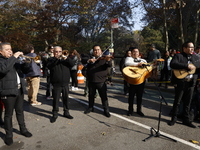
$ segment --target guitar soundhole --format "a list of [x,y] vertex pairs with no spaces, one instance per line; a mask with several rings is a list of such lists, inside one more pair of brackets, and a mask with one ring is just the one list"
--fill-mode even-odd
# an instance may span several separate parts
[[137,69],[128,69],[131,71],[136,74],[137,74],[137,71],[136,73]]

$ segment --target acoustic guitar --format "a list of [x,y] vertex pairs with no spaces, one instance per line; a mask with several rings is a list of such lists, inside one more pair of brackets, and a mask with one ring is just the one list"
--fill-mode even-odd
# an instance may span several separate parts
[[195,69],[191,70],[181,69],[173,69],[173,72],[176,77],[176,78],[181,79],[185,78],[186,76],[190,74],[194,74],[196,70],[197,69],[196,68],[192,63],[191,66],[192,64],[195,68]]
[[142,83],[148,78],[151,76],[151,73],[154,67],[154,62],[156,61],[160,62],[165,60],[163,59],[158,59],[156,60],[151,63],[146,63],[148,64],[144,63],[144,66],[146,67],[138,67],[128,66],[123,69],[123,74],[124,78],[127,82],[131,84],[138,85]]

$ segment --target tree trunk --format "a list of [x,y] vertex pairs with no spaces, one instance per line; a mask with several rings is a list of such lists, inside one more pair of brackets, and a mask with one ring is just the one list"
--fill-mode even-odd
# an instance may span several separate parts
[[179,15],[177,15],[179,23],[179,30],[178,28],[179,32],[179,36],[178,34],[179,38],[178,36],[179,40],[178,38],[179,42],[179,50],[182,50],[182,45],[184,42],[183,28],[182,17],[182,1],[179,1],[177,4],[177,14]]
[[165,39],[165,50],[167,51],[169,46],[169,42],[168,31],[166,17],[166,4],[165,0],[163,0],[163,11],[164,25]]
[[197,44],[198,35],[199,23],[199,21],[200,9],[198,9],[196,15],[196,20],[195,31],[195,35],[194,42],[195,46],[199,46]]

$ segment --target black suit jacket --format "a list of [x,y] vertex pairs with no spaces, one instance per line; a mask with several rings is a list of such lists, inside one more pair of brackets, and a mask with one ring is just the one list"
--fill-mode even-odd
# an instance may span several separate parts
[[[188,67],[188,60],[190,60],[190,61],[197,69],[194,75],[193,76],[193,82],[195,86],[197,78],[198,77],[197,73],[199,73],[200,63],[200,57],[198,57],[198,56],[194,54],[190,55],[187,55],[187,54],[183,52],[179,54],[176,54],[173,58],[170,63],[170,67],[173,69],[186,69],[187,71]],[[175,84],[177,84],[178,82],[182,82],[185,80],[183,79],[179,79],[175,77],[174,73],[172,73],[172,77],[171,82]]]

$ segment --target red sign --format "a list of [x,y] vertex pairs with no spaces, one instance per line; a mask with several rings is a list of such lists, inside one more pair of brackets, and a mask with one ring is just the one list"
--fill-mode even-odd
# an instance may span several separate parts
[[111,23],[118,23],[118,18],[112,18],[111,21]]
[[118,20],[119,22],[118,18],[112,18],[111,21],[111,28],[118,28]]

